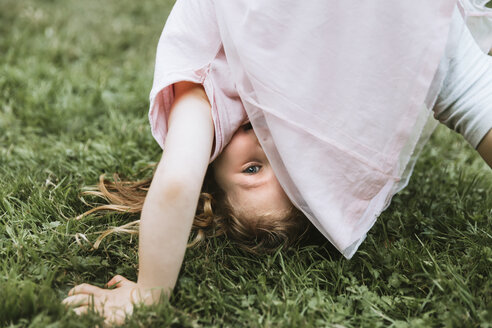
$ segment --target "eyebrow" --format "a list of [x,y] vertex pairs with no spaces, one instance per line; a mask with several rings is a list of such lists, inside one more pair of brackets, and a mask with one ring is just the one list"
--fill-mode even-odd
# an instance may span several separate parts
[[246,189],[252,189],[257,188],[268,183],[270,179],[261,179],[261,180],[254,182],[250,183],[246,182],[239,182],[237,183],[241,188]]

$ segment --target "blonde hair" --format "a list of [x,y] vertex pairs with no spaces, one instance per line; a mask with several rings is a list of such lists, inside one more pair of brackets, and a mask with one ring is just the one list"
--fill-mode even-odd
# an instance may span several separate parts
[[[216,184],[211,166],[209,166],[204,182],[197,207],[192,229],[194,237],[189,246],[197,245],[206,238],[225,235],[242,249],[254,253],[269,253],[281,246],[287,247],[300,241],[307,233],[310,226],[309,222],[299,210],[292,206],[289,211],[282,213],[270,213],[271,218],[265,217],[255,220],[239,215],[230,204],[223,190]],[[109,204],[101,205],[88,210],[77,218],[79,219],[93,213],[108,212],[140,213],[152,178],[138,181],[122,181],[117,174],[113,174],[113,181],[107,180],[104,175],[100,176],[98,186],[82,193],[84,195],[90,195],[105,199]],[[139,220],[135,220],[124,225],[103,231],[92,247],[97,248],[103,239],[110,234],[119,232],[130,233],[138,233],[138,226]]]

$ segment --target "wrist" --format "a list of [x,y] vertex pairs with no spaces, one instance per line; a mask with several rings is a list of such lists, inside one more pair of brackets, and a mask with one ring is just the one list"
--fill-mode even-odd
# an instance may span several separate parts
[[163,299],[168,299],[169,293],[165,291],[164,287],[146,287],[138,283],[131,292],[131,300],[133,304],[140,304],[142,303],[146,305],[151,305],[157,303]]

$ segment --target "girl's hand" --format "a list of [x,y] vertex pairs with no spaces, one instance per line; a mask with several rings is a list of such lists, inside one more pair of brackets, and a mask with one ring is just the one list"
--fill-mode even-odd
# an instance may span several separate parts
[[110,280],[106,285],[108,288],[113,287],[113,289],[104,289],[88,284],[80,284],[71,289],[68,294],[69,296],[62,301],[65,305],[73,307],[75,312],[79,315],[85,313],[92,308],[97,312],[104,316],[106,323],[119,324],[123,323],[126,316],[131,314],[133,310],[134,304],[147,300],[152,297],[149,292],[143,293],[143,290],[138,288],[137,284],[119,275],[117,275]]

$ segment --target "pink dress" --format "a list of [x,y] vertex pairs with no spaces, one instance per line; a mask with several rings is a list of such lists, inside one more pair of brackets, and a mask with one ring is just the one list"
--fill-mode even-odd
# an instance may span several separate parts
[[178,0],[169,17],[158,45],[154,82],[150,97],[151,102],[149,114],[153,135],[162,147],[167,131],[167,118],[173,99],[173,82],[184,81],[202,83],[211,103],[215,129],[215,144],[211,161],[220,153],[242,122],[249,117],[261,144],[282,186],[291,200],[344,256],[351,258],[380,213],[388,206],[392,196],[405,186],[411,173],[415,158],[434,126],[431,110],[446,72],[446,61],[441,61],[446,50],[456,42],[452,32],[461,27],[451,24],[452,14],[458,14],[458,8],[464,13],[475,5],[483,11],[483,1],[462,0],[458,7],[456,0],[436,0],[348,2],[281,0]]

